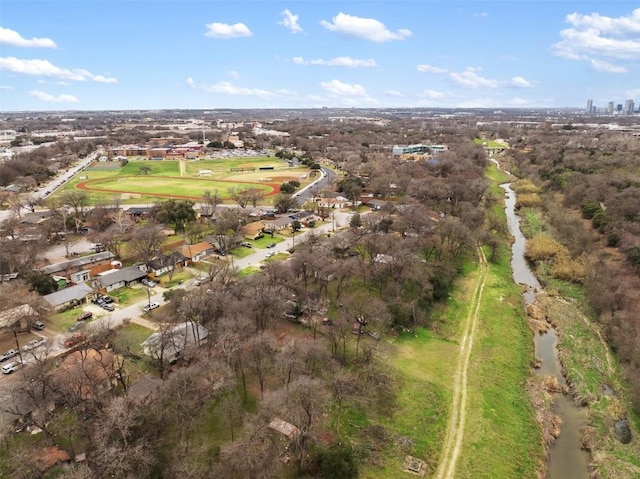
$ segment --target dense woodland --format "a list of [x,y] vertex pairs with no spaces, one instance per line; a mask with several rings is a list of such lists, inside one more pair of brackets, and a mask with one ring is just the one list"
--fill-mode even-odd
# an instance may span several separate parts
[[[259,273],[239,279],[228,266],[211,267],[206,287],[171,291],[163,315],[162,337],[166,339],[172,322],[185,321],[201,324],[211,332],[205,345],[185,351],[176,364],[161,356],[150,365],[162,380],[154,394],[142,399],[135,392],[142,358],[132,353],[134,346],[117,331],[99,331],[79,351],[80,375],[57,373],[58,365],[39,357],[14,392],[21,399],[17,405],[3,406],[21,420],[42,427],[45,439],[55,445],[65,436],[64,448],[70,453],[87,452],[87,461],[68,469],[58,477],[81,479],[108,477],[249,477],[356,477],[359,463],[380,464],[385,450],[410,455],[414,446],[412,437],[389,434],[382,425],[358,429],[359,448],[349,447],[353,428],[342,420],[349,414],[362,414],[378,425],[393,412],[397,379],[383,360],[384,342],[352,332],[356,327],[391,336],[423,325],[437,333],[440,319],[433,309],[445,297],[478,243],[488,245],[496,255],[505,232],[499,220],[492,217],[487,206],[501,200],[490,196],[484,170],[487,164],[484,149],[473,142],[474,136],[492,134],[469,128],[468,121],[397,120],[386,127],[363,124],[344,125],[308,119],[279,123],[277,128],[291,132],[290,139],[252,138],[256,145],[294,147],[314,158],[331,158],[344,175],[334,187],[348,194],[372,193],[389,204],[380,211],[354,215],[348,230],[328,237],[313,237],[298,245],[289,262],[273,263]],[[627,373],[636,405],[640,407],[640,241],[639,140],[612,134],[593,135],[576,131],[505,130],[501,134],[514,146],[503,159],[511,171],[531,181],[531,206],[544,208],[557,238],[576,264],[584,265],[584,275],[565,278],[585,285],[589,301]],[[69,216],[61,219],[72,231],[79,217],[95,226],[101,240],[117,253],[123,243],[140,244],[139,258],[154,237],[153,224],[141,228],[111,215],[105,206],[86,213],[79,197]],[[23,444],[21,449],[0,452],[0,474],[10,470],[15,477],[41,477],[33,450]],[[391,145],[429,141],[447,144],[451,150],[434,160],[391,160]],[[185,224],[185,235],[221,234],[239,221],[222,215],[206,226]],[[299,433],[288,441],[267,426],[274,417],[298,426]],[[0,284],[0,296],[16,297],[16,285]],[[2,248],[13,262],[20,261],[19,247]],[[131,129],[113,139],[135,142]],[[96,391],[105,379],[114,386],[99,395]],[[29,269],[33,256],[24,255],[20,268]],[[31,170],[20,170],[13,164],[4,166],[26,177]],[[554,260],[548,257],[537,258],[539,265]],[[305,325],[288,319],[304,319]]]
[[[539,204],[544,210],[552,226],[552,232],[577,262],[572,263],[571,271],[564,278],[584,285],[590,305],[598,321],[603,327],[609,344],[623,365],[633,391],[633,402],[640,407],[640,139],[618,132],[599,132],[565,129],[558,131],[534,131],[511,139],[514,149],[509,151],[510,167],[515,174],[532,180],[542,190]],[[553,258],[546,256],[540,263],[553,262]]]

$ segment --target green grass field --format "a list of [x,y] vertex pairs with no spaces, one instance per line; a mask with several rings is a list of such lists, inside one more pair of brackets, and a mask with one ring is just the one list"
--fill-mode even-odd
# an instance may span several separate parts
[[[544,460],[540,429],[534,419],[534,411],[525,386],[528,377],[532,374],[533,337],[525,321],[520,288],[512,282],[510,267],[510,251],[506,243],[497,252],[497,261],[491,262],[480,307],[480,317],[469,370],[467,420],[456,477],[490,478],[494,479],[535,478],[537,465]],[[420,329],[413,335],[405,334],[392,341],[391,349],[385,357],[401,379],[397,394],[397,412],[383,424],[391,432],[412,437],[414,444],[411,454],[428,462],[427,476],[431,476],[438,464],[451,406],[453,382],[463,321],[467,316],[479,272],[477,265],[469,260],[448,301],[433,314],[439,318],[436,332]],[[399,477],[404,454],[390,450],[382,468],[364,467],[362,477],[383,479]],[[503,190],[497,186],[508,179],[493,166],[486,171],[492,182],[490,192],[499,199],[503,197]],[[506,222],[503,206],[498,202],[492,211]]]
[[474,141],[477,145],[478,144],[485,146],[489,148],[508,148],[508,144],[505,142],[496,141],[482,138],[475,138]]
[[[266,197],[266,203],[270,202],[269,196],[275,196],[279,191],[279,185],[287,181],[298,180],[303,186],[313,180],[310,176],[310,170],[305,167],[290,168],[287,163],[272,157],[231,159],[193,161],[165,160],[161,161],[139,160],[131,160],[123,168],[113,167],[106,168],[101,164],[94,164],[77,175],[62,188],[54,193],[51,198],[59,197],[67,192],[81,190],[86,192],[90,204],[109,202],[117,200],[124,204],[151,202],[164,198],[199,200],[207,192],[217,192],[227,202],[232,202],[230,191],[235,188],[247,189],[254,188],[261,190]],[[202,170],[212,172],[199,176]],[[273,170],[260,170],[260,168],[273,168]]]

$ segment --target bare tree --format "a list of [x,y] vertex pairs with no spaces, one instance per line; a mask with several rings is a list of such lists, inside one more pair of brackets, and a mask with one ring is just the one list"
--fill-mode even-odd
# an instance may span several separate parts
[[147,265],[152,258],[157,255],[160,247],[164,239],[164,235],[161,229],[158,225],[149,225],[135,230],[132,235],[129,243],[136,257],[138,258]]

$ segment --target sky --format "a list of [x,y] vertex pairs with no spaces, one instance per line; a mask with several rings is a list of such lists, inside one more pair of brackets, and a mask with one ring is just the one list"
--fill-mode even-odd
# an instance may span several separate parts
[[589,98],[597,108],[631,99],[640,105],[640,2],[603,0],[595,1],[530,0],[474,1],[437,0],[281,1],[259,0],[2,0],[0,7],[0,111],[262,108],[309,108],[330,107],[389,108],[404,107],[462,108],[585,107]]

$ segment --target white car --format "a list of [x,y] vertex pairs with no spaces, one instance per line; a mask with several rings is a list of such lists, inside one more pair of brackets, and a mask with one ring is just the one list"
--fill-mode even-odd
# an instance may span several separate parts
[[46,343],[46,339],[42,338],[43,339],[35,339],[31,340],[24,345],[22,346],[22,350],[26,352],[26,351],[30,351]]
[[144,312],[148,312],[152,310],[160,307],[160,304],[156,302],[153,302],[143,307]]
[[7,350],[4,354],[0,355],[0,362],[3,362],[9,359],[18,355],[19,353],[18,351],[14,349]]
[[270,258],[274,256],[275,254],[275,252],[271,251],[272,252],[269,252],[266,254],[266,258]]
[[17,370],[22,364],[23,363],[17,362],[12,362],[2,366],[2,372],[5,374],[10,374]]

